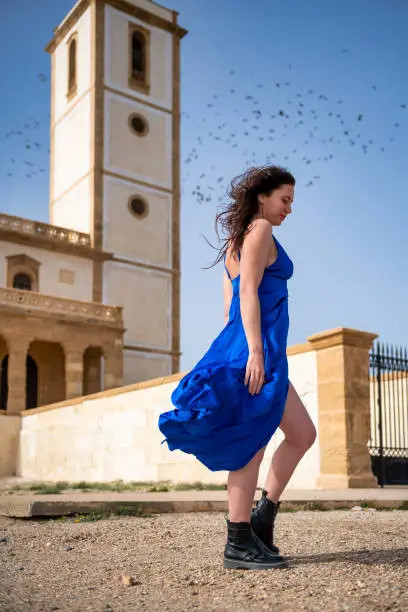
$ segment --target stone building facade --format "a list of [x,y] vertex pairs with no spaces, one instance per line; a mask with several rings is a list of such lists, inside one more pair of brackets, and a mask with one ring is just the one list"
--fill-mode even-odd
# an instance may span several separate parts
[[179,370],[180,342],[180,156],[180,40],[186,32],[177,24],[177,13],[148,0],[79,0],[60,25],[47,47],[51,61],[50,224],[0,214],[0,409],[15,412],[173,373]]
[[0,214],[0,255],[2,262],[0,281],[0,409],[15,412],[119,386],[123,383],[123,311],[121,307],[106,305],[83,299],[92,286],[92,269],[95,260],[105,261],[113,256],[91,247],[90,236],[49,225]]

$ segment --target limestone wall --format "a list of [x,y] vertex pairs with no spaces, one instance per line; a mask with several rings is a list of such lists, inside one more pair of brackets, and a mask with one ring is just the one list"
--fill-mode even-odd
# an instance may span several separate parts
[[[22,412],[21,427],[18,451],[17,474],[30,479],[80,481],[108,481],[119,479],[126,481],[161,480],[226,483],[227,472],[210,472],[193,457],[178,451],[169,451],[157,426],[159,414],[171,408],[170,395],[182,376],[178,374],[32,410]],[[289,483],[289,488],[303,489],[373,487],[377,482],[371,471],[371,463],[367,445],[370,433],[370,411],[368,369],[368,351],[376,335],[345,328],[338,328],[309,337],[307,343],[288,349],[290,378],[317,428],[318,436],[316,442],[299,464]],[[11,473],[15,460],[10,456],[17,451],[16,437],[17,427],[8,417],[2,417],[8,426],[1,429],[0,442],[4,442],[0,458],[2,474]],[[278,431],[269,443],[260,472],[259,485],[263,485],[273,451],[282,439],[282,434]]]
[[[141,481],[148,480],[197,481],[222,483],[226,481],[227,472],[211,473],[193,457],[179,451],[169,451],[157,426],[158,417],[161,412],[171,408],[170,395],[181,375],[126,387],[117,390],[23,413],[19,459],[19,473],[26,478],[49,480],[87,481],[109,481],[117,479]],[[291,376],[294,384],[315,421],[317,413],[316,357],[314,351],[289,357]],[[305,458],[292,479],[290,486],[303,488],[314,487],[319,468],[317,443]],[[281,436],[277,435],[271,442],[267,452],[269,458]],[[260,477],[261,482],[267,470],[269,461],[265,458]]]
[[[66,33],[52,55],[51,104],[51,152],[50,223],[90,233],[92,228],[92,217],[91,212],[92,204],[90,174],[93,162],[91,158],[91,145],[92,73],[92,44],[91,39],[92,25],[91,8],[88,8]],[[77,52],[76,70],[77,74],[75,95],[69,95],[68,87],[69,42],[76,37]]]
[[163,437],[157,427],[157,420],[160,413],[170,407],[170,394],[176,383],[177,376],[131,386],[62,403],[53,407],[41,408],[24,413],[22,424],[19,469],[20,474],[27,478],[76,481],[80,480],[97,481],[110,481],[115,479],[132,480],[157,480],[160,475],[160,465],[168,460],[169,451],[160,443]]
[[[290,379],[306,408],[319,434],[318,411],[318,389],[317,368],[316,351],[312,350],[299,353],[289,356],[289,375]],[[319,437],[317,437],[315,443],[300,462],[288,484],[288,488],[305,489],[312,489],[316,488],[317,479],[320,473],[320,454]],[[268,446],[260,471],[260,484],[264,482],[273,453],[284,437],[282,433],[279,429]]]

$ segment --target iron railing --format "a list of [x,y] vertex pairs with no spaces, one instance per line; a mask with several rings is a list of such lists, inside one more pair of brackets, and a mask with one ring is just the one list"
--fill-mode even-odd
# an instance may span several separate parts
[[382,487],[386,484],[408,484],[408,354],[407,349],[377,343],[370,352],[369,363],[371,421],[371,437],[368,445],[372,460],[373,471]]

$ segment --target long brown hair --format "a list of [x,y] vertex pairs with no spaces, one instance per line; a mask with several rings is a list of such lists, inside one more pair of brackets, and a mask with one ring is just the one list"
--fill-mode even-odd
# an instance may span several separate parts
[[[213,265],[218,264],[224,257],[229,247],[232,257],[237,256],[242,247],[249,226],[259,207],[258,196],[262,194],[270,195],[275,190],[283,185],[295,185],[295,179],[289,171],[279,166],[252,167],[232,180],[228,195],[231,201],[223,207],[217,215],[215,220],[217,239],[223,243],[218,250],[218,255]],[[227,236],[220,240],[220,229]]]

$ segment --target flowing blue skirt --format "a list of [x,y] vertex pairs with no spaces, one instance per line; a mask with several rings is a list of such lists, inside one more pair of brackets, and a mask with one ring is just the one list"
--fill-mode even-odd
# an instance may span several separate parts
[[159,429],[163,434],[170,450],[178,449],[193,455],[211,471],[227,470],[232,471],[245,467],[258,451],[267,445],[282,420],[289,387],[286,347],[289,320],[286,296],[274,302],[273,307],[263,311],[261,326],[265,361],[265,383],[258,395],[251,395],[244,383],[248,352],[247,343],[239,311],[239,300],[232,301],[229,322],[212,344],[209,350],[191,371],[181,380],[171,396],[174,409],[159,416]]

